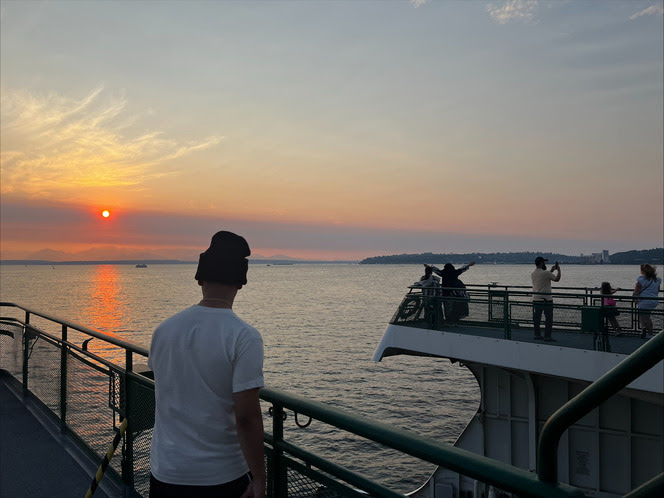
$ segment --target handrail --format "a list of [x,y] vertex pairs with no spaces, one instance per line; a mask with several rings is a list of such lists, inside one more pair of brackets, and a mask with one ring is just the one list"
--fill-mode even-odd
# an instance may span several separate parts
[[614,394],[618,392],[651,368],[664,359],[664,332],[660,332],[620,363],[587,387],[555,412],[546,422],[541,432],[538,445],[537,472],[542,482],[555,483],[557,479],[557,451],[559,441],[566,429],[579,420]]
[[366,417],[354,414],[280,390],[271,388],[263,388],[260,392],[260,398],[275,405],[283,407],[351,432],[399,451],[479,480],[492,484],[501,489],[525,495],[553,496],[583,496],[583,491],[565,484],[544,482],[531,472],[458,448],[433,441],[408,430],[395,428]]
[[[592,291],[601,289],[595,288],[557,287],[551,292],[533,292],[531,286],[496,286],[480,284],[466,284],[466,290],[473,292],[489,293],[497,291],[504,292],[508,291],[510,295],[522,296],[545,295],[553,297],[568,298],[578,297],[583,298],[591,297],[595,298],[604,297],[599,294],[587,294],[584,292],[559,292],[565,290]],[[611,294],[614,299],[629,300],[651,300],[664,301],[664,297],[639,296]],[[414,284],[406,287],[411,291],[416,290],[458,290],[458,287],[445,287],[438,285],[433,285],[426,287]],[[515,289],[531,289],[529,290],[513,290]],[[664,289],[658,292],[664,293]],[[625,292],[631,292],[626,289]]]
[[[358,435],[420,459],[495,486],[500,489],[514,492],[522,496],[583,496],[578,488],[557,482],[557,449],[560,438],[566,429],[594,408],[651,368],[664,358],[664,331],[646,343],[624,361],[559,409],[546,423],[541,434],[538,447],[537,474],[472,452],[433,441],[408,430],[397,428],[277,389],[265,388],[260,391],[260,398],[274,405],[275,413],[286,408]],[[119,346],[129,345],[128,350],[147,355],[146,349],[101,332],[11,303],[0,302],[0,306],[14,307],[43,318],[63,325],[63,336],[68,327]],[[299,458],[306,457],[306,452],[283,440],[283,432],[274,430],[271,442],[278,458],[287,458],[278,454],[287,452]],[[67,341],[66,337],[58,339],[26,322],[25,326],[55,340],[62,345],[96,359],[96,356]],[[128,410],[130,384],[126,379],[133,376],[129,364],[124,386],[126,398],[125,410]],[[127,442],[128,462],[132,461],[132,439],[130,434]],[[662,486],[662,475],[649,482],[647,486]],[[128,486],[133,485],[133,473],[125,478],[123,465],[123,478]],[[337,466],[329,462],[327,470],[336,470]],[[63,407],[62,419],[64,424],[64,410],[65,400],[60,402]],[[307,462],[316,466],[317,460],[311,459]],[[352,485],[350,473],[345,476]],[[378,491],[380,485],[372,483]],[[66,384],[66,374],[61,379]],[[6,317],[12,321],[19,321],[13,318]],[[28,348],[28,340],[23,348]]]
[[37,311],[21,305],[9,302],[0,302],[0,307],[4,306],[18,308],[31,314],[65,326],[91,336],[98,338],[129,351],[134,352],[146,357],[149,355],[149,349],[137,345],[110,335],[103,332],[80,325],[70,321]]
[[649,498],[657,496],[664,496],[664,472],[640,486],[624,496],[623,498]]
[[[468,325],[496,328],[504,327],[504,339],[511,339],[510,327],[523,328],[524,324],[534,324],[534,319],[522,311],[523,307],[533,306],[535,296],[545,296],[554,300],[553,307],[564,312],[557,320],[556,327],[594,333],[596,338],[592,348],[610,352],[611,347],[608,341],[609,329],[608,314],[604,312],[605,305],[602,294],[589,292],[583,293],[561,292],[559,288],[550,293],[536,293],[531,289],[515,290],[506,286],[502,288],[491,285],[487,286],[466,287],[466,296],[457,296],[454,291],[459,289],[452,287],[414,285],[408,286],[408,291],[389,323],[420,327],[424,326],[434,330],[443,330],[449,307],[454,317],[454,303],[475,304],[470,313],[468,308],[461,308],[466,314],[462,321]],[[613,294],[617,311],[626,313],[621,320],[622,332],[632,336],[643,332],[639,326],[640,301],[650,300],[657,307],[664,302],[664,296],[651,297]],[[664,317],[661,308],[650,312],[659,320]],[[479,306],[488,304],[488,308]]]

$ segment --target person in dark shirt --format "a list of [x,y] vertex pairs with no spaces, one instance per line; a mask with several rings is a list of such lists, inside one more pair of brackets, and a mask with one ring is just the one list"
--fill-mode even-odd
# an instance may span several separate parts
[[432,271],[441,277],[442,295],[449,298],[444,300],[444,307],[446,320],[451,325],[457,325],[460,319],[467,317],[469,313],[468,302],[469,298],[464,284],[458,277],[476,263],[472,262],[457,269],[450,263],[445,264],[443,271],[434,266]]

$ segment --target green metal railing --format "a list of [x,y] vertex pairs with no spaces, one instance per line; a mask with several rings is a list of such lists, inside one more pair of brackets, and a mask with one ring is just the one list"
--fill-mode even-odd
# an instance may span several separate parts
[[[279,390],[266,388],[261,391],[261,398],[272,403],[274,408],[272,444],[275,450],[275,460],[279,460],[286,453],[306,460],[312,456],[305,451],[282,440],[283,428],[283,408],[289,408],[295,412],[363,437],[420,459],[496,486],[501,489],[522,495],[537,496],[584,496],[578,488],[558,483],[546,483],[530,472],[459,448],[438,443],[408,430],[395,428],[368,418],[353,414]],[[359,476],[351,474],[345,469],[335,464],[318,460],[314,463],[327,472],[374,496],[396,497],[401,495]],[[278,490],[280,483],[278,478],[275,486]],[[278,493],[275,496],[285,496]]]
[[[619,364],[609,371],[556,411],[547,421],[541,431],[538,443],[537,473],[543,482],[556,483],[558,478],[557,465],[557,456],[559,442],[565,431],[595,408],[659,363],[664,360],[664,332],[660,332]],[[657,476],[626,495],[633,498],[638,497],[647,497],[664,496],[664,472]]]
[[[489,285],[468,285],[466,298],[443,295],[454,288],[411,286],[394,315],[390,323],[436,330],[447,330],[451,324],[447,321],[448,310],[461,303],[468,309],[467,315],[462,317],[458,324],[484,328],[502,330],[502,339],[512,339],[512,331],[519,329],[533,329],[533,298],[536,294],[522,286],[513,287]],[[615,333],[609,326],[602,297],[597,289],[583,288],[561,288],[546,296],[553,298],[554,326],[557,330],[595,334],[594,349],[610,352],[609,337]],[[636,305],[636,297],[615,295],[616,309],[621,313],[617,318],[623,335],[637,336],[641,334],[639,323],[639,310]],[[656,301],[659,305],[649,313],[656,331],[664,329],[664,297],[638,299]]]
[[[127,418],[128,426],[123,439],[123,449],[118,460],[114,459],[106,472],[107,476],[128,489],[134,489],[137,466],[144,466],[148,459],[149,444],[142,443],[140,459],[134,460],[135,439],[151,428],[154,412],[154,389],[151,381],[133,371],[135,354],[144,359],[149,355],[147,349],[96,330],[25,307],[3,302],[0,306],[3,311],[0,321],[0,331],[15,339],[9,348],[7,337],[0,336],[1,361],[16,365],[10,370],[0,363],[0,368],[7,370],[16,380],[21,379],[21,388],[24,397],[32,395],[42,404],[45,412],[59,424],[61,432],[72,438],[85,453],[100,462],[123,419]],[[124,358],[124,365],[120,365],[88,350],[89,339],[97,339],[119,351],[118,356]],[[4,316],[6,307],[23,314],[23,318]],[[146,480],[141,491],[147,491]],[[12,361],[12,354],[21,361]]]
[[[118,429],[117,422],[126,417],[129,423],[122,447],[120,463],[110,464],[109,473],[131,491],[146,496],[149,485],[149,447],[154,414],[154,382],[135,372],[135,354],[144,359],[148,353],[146,349],[100,332],[11,303],[0,303],[3,312],[0,318],[0,331],[14,338],[0,335],[0,367],[22,381],[23,394],[28,396],[44,394],[44,404],[60,422],[62,431],[70,436],[91,455],[100,460],[108,444]],[[285,436],[284,425],[287,410],[306,417],[438,466],[443,467],[520,496],[582,496],[580,489],[557,482],[555,455],[561,429],[584,410],[591,409],[632,381],[661,353],[664,334],[641,348],[627,366],[614,369],[611,379],[603,380],[597,388],[594,384],[571,401],[570,415],[555,415],[540,445],[537,474],[455,447],[439,443],[410,431],[400,429],[318,402],[275,389],[261,389],[260,398],[271,405],[272,434],[265,433],[269,497],[316,496],[321,487],[326,490],[325,496],[364,496],[396,497],[404,495],[295,444]],[[123,351],[124,367],[88,350],[87,341],[92,336]],[[24,314],[24,319],[4,315],[7,308]],[[35,317],[46,322],[38,326],[32,321]],[[497,305],[504,313],[506,299]],[[92,413],[91,406],[99,406],[100,413]],[[660,480],[644,484],[656,488]],[[43,330],[49,328],[59,330],[59,334]],[[98,403],[97,397],[107,398],[104,403]],[[76,344],[84,338],[84,346]]]
[[560,408],[547,420],[540,434],[538,446],[538,458],[537,469],[540,479],[545,482],[557,482],[557,454],[558,444],[565,430],[589,413],[595,408],[642,375],[664,359],[664,332],[656,335],[628,357],[590,385]]

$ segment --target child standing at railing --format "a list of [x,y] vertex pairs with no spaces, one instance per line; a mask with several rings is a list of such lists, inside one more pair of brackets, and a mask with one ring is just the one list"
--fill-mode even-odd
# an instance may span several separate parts
[[601,294],[603,297],[603,311],[604,315],[617,333],[617,336],[623,336],[621,328],[616,318],[620,313],[616,306],[616,301],[610,296],[619,290],[619,288],[613,289],[609,282],[602,282],[601,287]]

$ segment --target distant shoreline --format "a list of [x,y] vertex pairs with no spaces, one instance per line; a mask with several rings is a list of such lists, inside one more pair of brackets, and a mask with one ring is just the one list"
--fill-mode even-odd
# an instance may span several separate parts
[[[289,259],[249,259],[249,264],[259,264],[271,266],[281,266],[315,264],[362,265],[383,264],[399,265],[410,264],[443,264],[449,262],[455,264],[462,264],[474,261],[478,264],[495,265],[526,264],[533,265],[536,256],[546,257],[551,265],[557,261],[565,265],[633,265],[647,263],[658,265],[664,265],[664,247],[644,250],[634,250],[612,254],[604,253],[610,260],[593,259],[597,254],[590,256],[573,256],[556,253],[538,252],[491,253],[438,254],[430,253],[406,254],[372,257],[361,260],[311,260]],[[133,259],[117,260],[54,261],[48,260],[0,260],[0,265],[14,266],[99,265],[162,265],[166,264],[177,265],[195,265],[198,261]]]
[[372,257],[362,260],[359,264],[441,264],[445,263],[462,264],[474,261],[478,264],[534,264],[535,258],[541,256],[547,259],[551,265],[556,262],[567,265],[573,264],[578,265],[627,265],[647,263],[658,265],[664,264],[664,247],[644,250],[634,250],[610,254],[606,251],[589,255],[574,256],[549,252],[539,252],[481,253],[447,254],[443,253],[437,254],[432,253],[406,254]]

